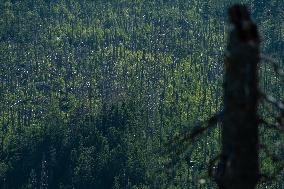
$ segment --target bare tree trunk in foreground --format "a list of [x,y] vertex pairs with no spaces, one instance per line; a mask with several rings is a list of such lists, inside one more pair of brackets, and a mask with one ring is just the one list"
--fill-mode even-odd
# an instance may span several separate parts
[[258,151],[259,146],[258,141],[258,120],[257,111],[259,95],[258,88],[258,81],[257,66],[260,59],[259,48],[259,38],[257,28],[250,18],[249,12],[245,6],[241,5],[235,5],[229,9],[230,21],[234,27],[230,33],[225,62],[224,95],[224,114],[222,130],[222,147],[221,160],[217,174],[217,181],[220,189],[251,189],[255,188],[259,179],[259,174]]

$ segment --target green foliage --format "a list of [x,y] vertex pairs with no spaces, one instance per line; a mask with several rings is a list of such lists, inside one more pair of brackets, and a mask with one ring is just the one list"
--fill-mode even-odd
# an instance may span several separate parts
[[[0,2],[0,160],[0,188],[16,189],[21,188],[116,188],[143,189],[154,188],[212,188],[216,186],[208,179],[203,183],[206,167],[205,163],[218,154],[220,134],[218,128],[206,134],[206,138],[194,143],[190,151],[182,158],[164,153],[167,143],[178,134],[189,129],[198,122],[206,119],[221,109],[223,61],[223,53],[226,40],[227,25],[225,11],[229,1],[186,1],[182,0],[166,1],[135,0],[101,1],[82,0],[32,1],[5,0]],[[279,1],[251,1],[250,6],[263,34],[263,51],[277,60],[283,60],[283,3]],[[273,74],[272,67],[265,64],[260,68],[262,90],[283,99],[283,90],[280,78]],[[281,137],[270,131],[262,136],[269,146]],[[274,166],[266,156],[262,154],[263,170],[269,172]],[[181,159],[179,166],[167,165],[168,161]],[[271,117],[261,110],[267,107],[262,107],[260,111],[263,116],[272,121]],[[283,186],[283,182],[274,183],[275,188]]]

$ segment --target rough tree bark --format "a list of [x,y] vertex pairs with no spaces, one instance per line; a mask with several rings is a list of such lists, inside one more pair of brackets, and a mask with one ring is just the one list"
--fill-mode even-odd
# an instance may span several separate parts
[[259,95],[258,88],[258,81],[257,66],[260,59],[259,48],[259,38],[256,25],[252,21],[246,7],[242,5],[235,5],[229,9],[230,21],[232,25],[232,29],[230,33],[226,54],[225,63],[224,94],[224,115],[222,129],[222,146],[221,159],[216,179],[220,189],[252,189],[256,187],[259,177],[258,148],[258,120],[257,111]]

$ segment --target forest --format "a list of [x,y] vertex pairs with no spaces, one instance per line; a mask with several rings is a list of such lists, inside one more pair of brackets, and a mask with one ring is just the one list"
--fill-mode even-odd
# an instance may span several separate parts
[[[244,3],[251,12],[251,17],[259,28],[261,58],[258,66],[259,88],[269,101],[259,100],[258,114],[270,127],[263,125],[259,126],[259,167],[261,174],[267,176],[256,185],[260,189],[284,189],[284,105],[284,76],[283,72],[284,66],[284,0],[278,0],[205,0],[104,0],[0,0],[0,7],[0,189],[215,189],[219,186],[208,174],[209,166],[213,171],[218,169],[217,163],[210,165],[222,150],[222,123],[205,130],[204,122],[223,110],[224,59],[231,27],[228,17],[228,8],[235,3]],[[181,134],[204,129],[194,139],[181,144],[175,141]],[[271,126],[282,118],[282,129],[275,129]]]

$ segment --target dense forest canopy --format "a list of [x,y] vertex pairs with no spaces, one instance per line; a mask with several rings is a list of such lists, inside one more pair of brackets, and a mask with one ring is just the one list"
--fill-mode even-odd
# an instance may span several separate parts
[[[0,5],[0,131],[0,188],[8,189],[65,188],[132,188],[216,188],[216,184],[207,176],[206,169],[208,161],[220,152],[220,126],[205,134],[206,136],[192,143],[190,148],[185,148],[181,156],[171,153],[165,154],[165,149],[169,141],[183,131],[192,129],[196,123],[204,120],[222,109],[223,61],[229,27],[226,9],[236,1],[160,0],[116,0],[110,1],[88,0],[1,0]],[[283,69],[284,51],[284,0],[254,0],[245,2],[251,10],[252,16],[260,29],[262,56],[271,58]],[[283,79],[276,74],[270,62],[265,60],[261,62],[259,70],[261,90],[279,99],[284,99]],[[261,142],[269,146],[270,151],[284,159],[283,135],[273,130],[261,129]],[[261,169],[262,173],[274,173],[278,165],[267,156],[266,152],[261,152],[260,157]],[[277,111],[270,104],[262,103],[259,112],[264,117],[272,123]],[[268,183],[259,184],[259,188],[284,188],[283,174]]]

